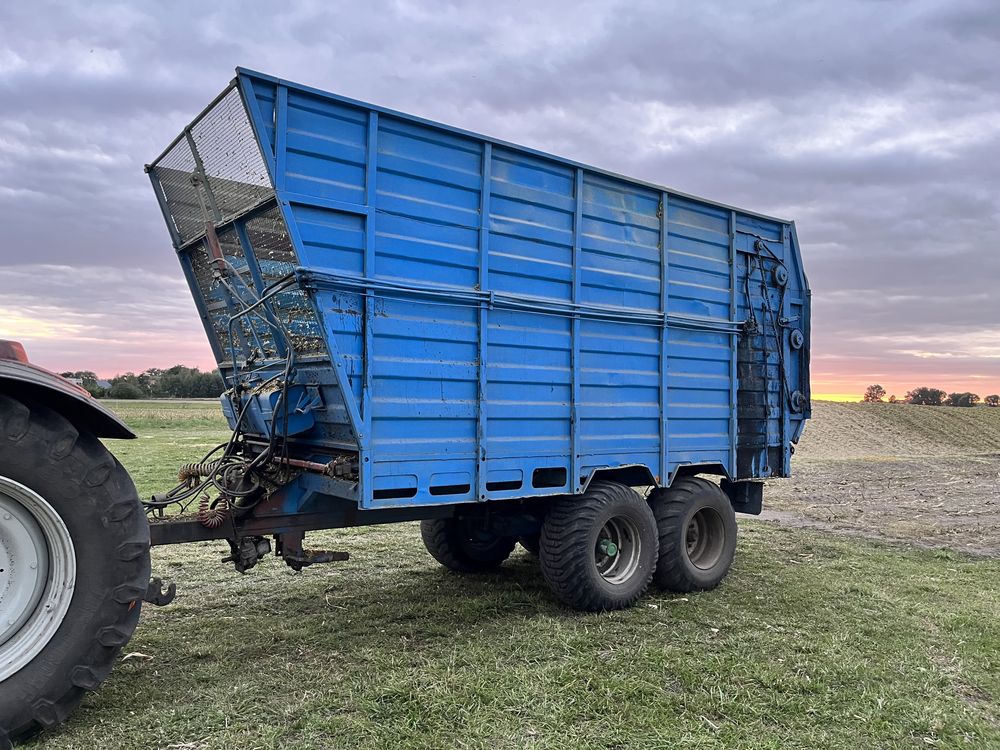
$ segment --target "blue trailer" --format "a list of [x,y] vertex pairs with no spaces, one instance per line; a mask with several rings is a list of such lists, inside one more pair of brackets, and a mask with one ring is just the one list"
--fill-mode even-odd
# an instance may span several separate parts
[[[245,571],[272,550],[295,569],[343,558],[345,553],[305,548],[307,531],[418,519],[428,552],[453,571],[486,571],[501,565],[518,542],[539,557],[541,572],[559,599],[580,610],[614,609],[634,604],[651,582],[678,591],[713,588],[727,575],[736,547],[736,512],[759,513],[763,478],[789,476],[792,451],[809,416],[810,296],[793,223],[666,189],[540,152],[239,68],[236,78],[146,169],[228,389],[221,402],[234,436],[203,459],[180,468],[178,486],[139,505],[130,482],[116,473],[118,516],[150,514],[149,530],[121,527],[120,568],[106,574],[129,614],[115,614],[112,649],[130,636],[138,601],[166,602],[158,580],[142,591],[132,579],[148,573],[148,545],[225,538],[236,570]],[[12,400],[14,412],[33,398],[29,392]],[[6,496],[33,508],[15,487]]]

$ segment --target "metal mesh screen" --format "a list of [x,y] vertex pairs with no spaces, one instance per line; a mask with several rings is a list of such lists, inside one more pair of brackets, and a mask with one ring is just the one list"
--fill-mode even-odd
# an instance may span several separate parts
[[193,273],[215,335],[222,349],[228,358],[232,349],[232,343],[230,339],[228,329],[229,307],[220,285],[215,281],[213,269],[204,243],[199,243],[190,249],[188,253]]
[[196,162],[186,139],[184,137],[158,161],[153,171],[159,185],[169,218],[179,239],[183,243],[198,236],[204,232],[205,216],[202,206],[205,205],[206,197],[203,191],[193,183],[192,178],[196,170]]
[[[270,284],[293,271],[298,261],[281,214],[277,207],[273,207],[246,222],[246,233],[255,255],[265,284]],[[288,330],[293,348],[298,355],[305,356],[326,354],[326,350],[321,329],[306,295],[302,290],[294,289],[273,296],[271,304],[275,314]]]
[[[199,292],[204,301],[212,330],[223,352],[223,365],[235,354],[238,363],[259,355],[266,359],[278,357],[277,333],[264,317],[264,307],[234,320],[231,338],[229,320],[239,310],[253,304],[258,295],[248,263],[248,252],[255,258],[265,285],[286,276],[299,264],[280,210],[275,204],[263,211],[260,207],[275,196],[267,169],[239,90],[235,86],[223,94],[152,168],[169,219],[182,246],[204,235],[207,221],[220,228],[217,235],[224,258],[234,273],[217,274],[217,267],[211,260],[205,240],[191,244],[187,250]],[[272,296],[270,306],[276,318],[285,329],[298,356],[326,355],[323,333],[305,292],[296,288]],[[237,229],[220,227],[238,217],[251,247],[242,247]]]
[[[233,274],[227,274],[223,277],[216,275],[216,267],[212,262],[205,242],[198,243],[187,250],[200,294],[205,303],[212,328],[225,354],[225,362],[231,362],[233,354],[231,347],[235,343],[235,353],[237,362],[245,361],[251,352],[255,358],[271,359],[278,356],[273,329],[263,317],[263,309],[256,314],[242,315],[234,321],[231,329],[228,321],[241,307],[239,300],[246,306],[253,304],[258,297],[242,246],[234,229],[218,234],[220,247]],[[230,329],[235,341],[230,338]]]
[[233,87],[191,127],[190,134],[196,148],[193,152],[186,134],[151,168],[159,184],[169,218],[182,245],[202,235],[206,221],[225,221],[248,211],[274,195],[267,169],[238,89]]
[[223,220],[239,215],[274,194],[268,173],[239,91],[234,87],[192,127],[191,132],[199,156],[202,162],[212,195]]
[[[258,300],[258,294],[238,234],[234,229],[228,229],[218,234],[219,245],[230,270],[235,273],[236,277],[228,276],[225,284],[218,282],[231,296],[240,300],[243,307],[248,307]],[[268,359],[278,356],[273,329],[264,317],[265,311],[260,309],[254,313],[241,316],[234,324],[234,334],[240,334],[251,350],[257,353],[258,358]]]

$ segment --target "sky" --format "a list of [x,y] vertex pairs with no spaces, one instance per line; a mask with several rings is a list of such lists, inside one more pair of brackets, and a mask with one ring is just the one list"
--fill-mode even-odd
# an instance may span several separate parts
[[57,371],[89,369],[103,376],[181,363],[211,369],[212,357],[143,168],[228,83],[238,65],[511,141],[686,192],[795,221],[813,294],[812,388],[814,396],[857,397],[876,381],[898,396],[918,384],[983,394],[1000,392],[1000,14],[994,0],[911,2],[535,2],[248,2],[92,3],[16,1],[4,4],[0,39],[0,337],[23,340],[33,361]]

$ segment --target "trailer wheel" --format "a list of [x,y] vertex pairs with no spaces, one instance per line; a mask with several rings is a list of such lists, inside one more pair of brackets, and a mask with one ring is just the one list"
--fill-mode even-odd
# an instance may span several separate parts
[[657,521],[659,536],[659,556],[655,577],[656,584],[671,591],[682,592],[712,589],[718,585],[728,573],[734,557],[737,538],[737,524],[731,503],[719,486],[708,480],[697,477],[683,477],[676,480],[670,488],[655,490],[650,502]]
[[517,538],[497,535],[480,527],[466,519],[455,518],[425,520],[421,521],[421,535],[427,551],[442,565],[454,571],[463,572],[482,572],[496,569],[510,556],[517,542]]
[[65,418],[40,405],[0,395],[0,609],[5,615],[0,621],[0,732],[15,742],[64,720],[87,691],[95,690],[109,674],[118,653],[134,631],[150,575],[148,524],[129,475],[93,435],[78,432]]
[[614,482],[594,481],[583,495],[560,499],[550,509],[543,524],[540,541],[540,559],[543,576],[558,597],[571,607],[586,611],[614,610],[629,607],[639,599],[648,587],[656,565],[658,544],[656,522],[649,505],[631,488]]

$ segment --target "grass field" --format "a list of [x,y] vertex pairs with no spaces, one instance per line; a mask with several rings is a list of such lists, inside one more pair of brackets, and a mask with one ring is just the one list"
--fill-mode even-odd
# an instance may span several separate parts
[[[630,611],[593,615],[572,614],[553,602],[532,559],[519,550],[498,575],[456,576],[440,568],[425,554],[415,524],[317,534],[316,545],[351,551],[352,560],[296,574],[272,559],[241,577],[218,562],[225,545],[207,544],[154,550],[154,572],[179,583],[179,598],[167,609],[145,608],[139,630],[103,690],[89,697],[66,726],[33,743],[42,748],[845,748],[1000,748],[1000,560],[944,550],[924,550],[742,520],[737,560],[729,579],[715,592],[683,596],[655,592]],[[112,445],[146,495],[170,485],[177,464],[193,459],[227,435],[214,403],[144,403],[119,406],[143,440]],[[820,408],[811,431],[821,436],[837,414]],[[802,459],[818,460],[805,442]]]

